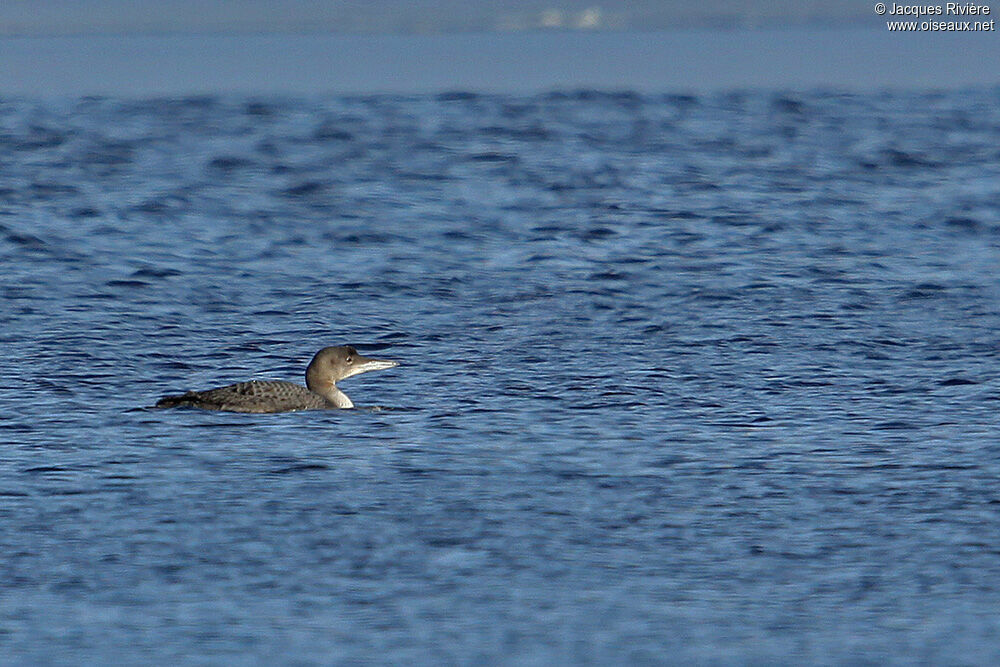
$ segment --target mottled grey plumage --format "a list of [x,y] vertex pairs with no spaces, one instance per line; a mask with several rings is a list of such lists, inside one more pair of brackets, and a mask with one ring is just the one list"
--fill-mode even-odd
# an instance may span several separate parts
[[204,391],[189,391],[183,395],[163,397],[155,406],[162,408],[188,405],[205,409],[241,412],[280,412],[297,410],[333,408],[337,407],[319,395],[300,385],[284,381],[249,381]]
[[372,359],[361,356],[350,346],[324,348],[315,355],[306,372],[306,387],[286,381],[249,381],[203,391],[189,391],[184,394],[164,397],[157,402],[155,407],[162,408],[189,406],[203,409],[251,413],[269,413],[316,409],[353,408],[353,403],[336,385],[337,381],[365,372],[394,367],[398,362]]

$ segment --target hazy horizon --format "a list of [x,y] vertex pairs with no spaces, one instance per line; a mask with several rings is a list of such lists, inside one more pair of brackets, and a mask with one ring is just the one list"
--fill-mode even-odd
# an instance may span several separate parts
[[379,34],[420,34],[539,30],[657,30],[683,28],[738,28],[872,24],[876,18],[868,0],[852,0],[831,4],[816,0],[763,2],[755,0],[707,0],[698,4],[676,0],[502,0],[498,2],[471,2],[460,0],[419,0],[411,3],[398,0],[374,0],[361,7],[345,1],[295,0],[268,3],[261,0],[12,0],[0,4],[0,36],[34,36],[209,32],[238,33],[309,32]]
[[169,95],[231,93],[415,93],[449,90],[516,93],[579,88],[646,91],[695,91],[755,88],[909,89],[918,90],[998,85],[996,72],[981,64],[1000,60],[1000,45],[994,33],[890,32],[866,0],[852,0],[830,6],[817,2],[712,0],[702,3],[644,0],[502,0],[492,3],[451,0],[375,0],[360,8],[343,1],[289,0],[278,3],[255,0],[75,0],[10,0],[0,5],[0,30],[4,67],[0,69],[0,95]]

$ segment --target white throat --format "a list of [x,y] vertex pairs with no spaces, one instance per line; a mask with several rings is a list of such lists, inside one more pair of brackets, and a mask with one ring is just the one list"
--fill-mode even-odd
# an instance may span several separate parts
[[307,385],[308,389],[324,398],[338,408],[345,409],[355,407],[350,398],[336,386],[335,382],[315,382],[307,375]]
[[323,394],[324,397],[331,402],[338,408],[344,409],[353,408],[354,405],[350,398],[334,384],[330,384],[328,391]]

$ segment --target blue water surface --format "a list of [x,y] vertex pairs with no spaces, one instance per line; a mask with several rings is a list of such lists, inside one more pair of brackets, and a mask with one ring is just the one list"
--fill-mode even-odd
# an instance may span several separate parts
[[[1000,660],[1000,147],[1000,92],[994,88],[944,93],[741,92],[685,96],[581,91],[519,96],[455,93],[416,96],[3,99],[0,110],[0,655],[13,663],[261,662],[303,664],[360,661],[403,663],[885,662],[992,663]],[[258,415],[145,409],[164,394],[255,378],[298,380],[319,347],[347,343],[402,365],[342,383],[359,410]]]

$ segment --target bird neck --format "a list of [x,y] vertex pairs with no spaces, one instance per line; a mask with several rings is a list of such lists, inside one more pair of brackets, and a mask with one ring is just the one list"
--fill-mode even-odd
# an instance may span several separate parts
[[328,390],[321,395],[339,408],[343,409],[355,407],[350,398],[333,383],[330,383]]
[[342,409],[353,408],[354,404],[348,396],[338,388],[334,382],[328,380],[326,381],[319,380],[307,372],[306,383],[309,390],[321,396],[337,407]]

